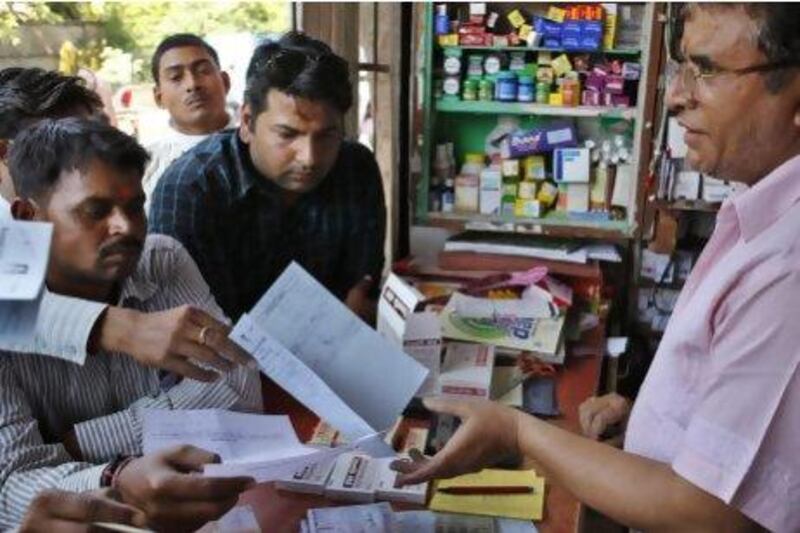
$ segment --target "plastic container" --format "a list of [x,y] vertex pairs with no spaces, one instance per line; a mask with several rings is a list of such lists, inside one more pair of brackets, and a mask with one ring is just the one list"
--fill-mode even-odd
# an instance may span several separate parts
[[503,60],[503,56],[499,54],[491,54],[486,57],[484,64],[484,70],[486,74],[490,75],[494,75],[499,73],[502,67]]
[[461,84],[459,76],[449,76],[444,79],[443,88],[443,92],[445,96],[455,97],[459,96]]
[[479,84],[479,88],[478,99],[484,101],[490,101],[493,99],[494,91],[494,85],[492,81],[488,79],[482,79]]
[[462,99],[465,101],[474,101],[478,99],[478,90],[479,84],[478,80],[474,79],[466,79],[463,84]]
[[435,28],[435,33],[438,35],[442,35],[450,33],[450,23],[449,18],[447,12],[447,4],[440,4],[436,6],[436,12],[434,24]]
[[495,94],[497,100],[505,102],[513,102],[517,100],[518,84],[516,74],[509,72],[501,72],[497,77],[496,81]]
[[441,191],[441,211],[444,213],[451,213],[454,211],[455,201],[455,196],[454,181],[452,178],[448,178],[445,182],[444,186]]
[[461,168],[460,175],[471,175],[478,176],[484,168],[485,155],[481,153],[467,153],[464,158],[464,162]]
[[461,53],[461,49],[447,49],[445,52],[445,56],[443,66],[444,71],[448,75],[460,75],[462,67]]
[[480,180],[478,175],[467,174],[457,176],[455,182],[455,210],[459,212],[472,213],[477,213],[479,210],[479,192]]
[[531,102],[535,101],[535,96],[534,79],[530,76],[519,76],[518,80],[517,95],[517,100],[521,102]]
[[509,70],[517,72],[523,70],[525,67],[525,52],[512,52],[510,55]]
[[438,212],[442,211],[442,187],[439,183],[435,183],[430,187],[429,194],[429,207],[431,212]]
[[470,77],[480,78],[483,74],[483,57],[480,55],[473,54],[468,56],[467,76]]
[[536,102],[542,104],[547,104],[549,100],[550,88],[550,84],[546,82],[539,82],[536,86]]

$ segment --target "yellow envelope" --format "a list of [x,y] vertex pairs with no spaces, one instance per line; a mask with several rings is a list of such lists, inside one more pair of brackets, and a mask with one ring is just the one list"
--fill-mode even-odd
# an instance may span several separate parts
[[[430,501],[429,508],[435,511],[505,517],[526,520],[541,520],[543,516],[544,500],[544,478],[537,477],[534,470],[517,471],[513,470],[485,469],[479,472],[437,482],[436,491]],[[440,493],[437,489],[453,487],[468,487],[471,486],[533,486],[533,492],[524,494],[489,495],[457,495]]]

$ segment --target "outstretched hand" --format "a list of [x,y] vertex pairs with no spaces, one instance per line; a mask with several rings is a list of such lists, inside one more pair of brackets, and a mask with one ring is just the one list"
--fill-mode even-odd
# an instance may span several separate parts
[[519,454],[517,435],[519,412],[497,403],[484,400],[461,400],[437,398],[429,398],[424,401],[426,407],[433,412],[458,416],[462,422],[458,429],[442,450],[430,459],[426,459],[419,452],[412,453],[411,460],[394,461],[392,468],[401,473],[397,478],[398,486],[411,485],[439,478],[448,478],[480,470],[510,456],[515,456]]

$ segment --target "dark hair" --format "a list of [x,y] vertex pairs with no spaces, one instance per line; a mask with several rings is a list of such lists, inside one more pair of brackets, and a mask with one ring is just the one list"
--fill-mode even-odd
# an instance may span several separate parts
[[765,74],[765,79],[768,90],[774,93],[779,91],[797,74],[797,70],[800,66],[800,3],[796,2],[755,3],[686,3],[681,6],[673,35],[674,37],[671,47],[672,52],[678,56],[677,52],[685,21],[693,9],[741,9],[758,24],[757,47],[766,57],[768,63],[793,65],[792,68],[777,69]]
[[56,118],[72,115],[81,108],[90,114],[98,112],[103,105],[97,94],[85,87],[82,79],[74,76],[65,76],[56,72],[35,68],[10,67],[0,71],[0,139],[14,139],[20,131],[33,122],[46,118]]
[[155,84],[159,83],[159,77],[160,61],[164,54],[171,49],[185,47],[196,47],[201,48],[207,52],[219,69],[220,63],[217,51],[203,39],[195,34],[187,33],[180,33],[171,35],[162,40],[154,52],[151,62],[151,73]]
[[84,171],[93,160],[97,159],[119,170],[135,171],[139,176],[143,175],[149,156],[145,149],[132,137],[108,124],[92,120],[72,117],[54,120],[44,119],[19,134],[10,148],[9,169],[17,194],[22,197],[40,198],[45,196],[57,182],[62,173],[77,169]]
[[329,46],[300,32],[288,32],[276,42],[264,42],[256,48],[247,69],[244,102],[249,105],[254,116],[258,115],[266,108],[267,94],[270,89],[276,89],[289,95],[317,101],[327,102],[340,112],[345,113],[351,107],[353,98],[348,65],[344,59],[333,53]]

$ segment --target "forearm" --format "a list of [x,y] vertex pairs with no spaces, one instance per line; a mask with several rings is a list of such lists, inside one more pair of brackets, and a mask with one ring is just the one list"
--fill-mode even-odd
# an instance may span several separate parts
[[673,472],[670,466],[596,442],[569,432],[541,420],[518,413],[518,446],[525,456],[534,458],[547,477],[571,492],[581,501],[621,523],[633,528],[651,531],[744,531],[754,530],[753,524],[736,510],[727,506],[723,502],[689,483]]
[[100,480],[102,472],[106,465],[95,465],[77,462],[68,462],[56,466],[17,471],[8,476],[0,489],[0,499],[6,503],[0,507],[0,529],[17,526],[22,519],[29,505],[38,494],[47,489],[55,489],[79,492],[100,488]]
[[131,328],[135,327],[136,320],[139,313],[132,309],[109,306],[98,318],[92,331],[89,341],[89,353],[93,354],[100,351],[129,353]]

